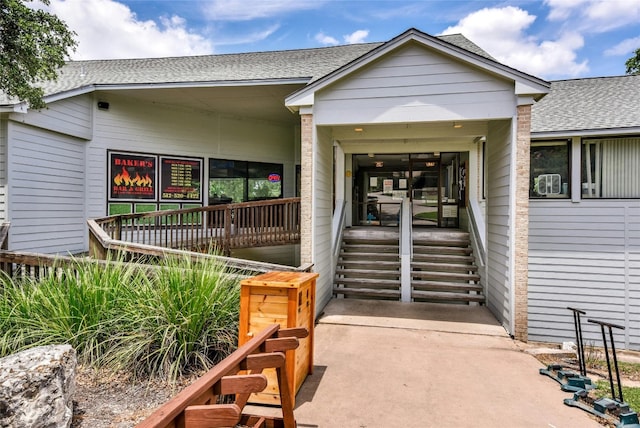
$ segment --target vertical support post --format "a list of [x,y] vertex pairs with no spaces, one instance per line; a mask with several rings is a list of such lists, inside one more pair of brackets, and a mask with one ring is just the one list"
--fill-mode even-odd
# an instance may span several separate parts
[[232,226],[232,210],[227,204],[224,211],[224,227],[223,248],[223,252],[226,256],[230,255],[231,240]]
[[576,334],[577,352],[579,363],[580,373],[582,376],[586,376],[586,364],[584,356],[584,349],[582,333],[580,316],[586,314],[586,312],[575,308],[567,307],[567,309],[573,311],[574,323],[575,330]]
[[313,231],[314,221],[313,216],[314,194],[314,190],[313,186],[314,176],[313,172],[315,168],[314,139],[315,134],[314,127],[312,109],[308,108],[306,113],[300,113],[301,123],[301,184],[300,195],[301,199],[300,212],[300,261],[302,264],[307,263],[313,263]]
[[411,302],[411,270],[412,248],[412,215],[411,211],[412,207],[410,200],[406,196],[402,201],[401,207],[400,224],[400,251],[401,273],[401,302]]
[[514,236],[513,245],[515,246],[513,254],[515,258],[513,277],[514,299],[513,308],[515,312],[513,316],[514,323],[513,328],[515,338],[526,343],[528,339],[528,279],[529,207],[530,148],[531,106],[532,100],[524,99],[519,101],[517,109],[517,117],[515,157],[515,178],[513,182],[515,186],[515,198],[514,223]]

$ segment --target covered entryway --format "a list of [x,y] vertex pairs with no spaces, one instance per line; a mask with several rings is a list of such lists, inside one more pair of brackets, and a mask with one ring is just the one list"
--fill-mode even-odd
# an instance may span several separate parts
[[[526,338],[527,321],[528,161],[530,134],[530,106],[549,91],[549,83],[501,64],[460,35],[442,39],[411,29],[289,96],[284,103],[300,114],[302,226],[301,237],[301,262],[311,262],[320,274],[317,297],[320,308],[332,298],[337,256],[345,228],[354,227],[353,219],[360,221],[363,212],[373,221],[366,209],[353,213],[354,206],[369,202],[362,193],[355,195],[354,155],[383,154],[441,154],[438,169],[437,201],[433,201],[436,191],[429,195],[429,185],[423,185],[425,217],[432,216],[437,203],[437,226],[452,218],[460,229],[470,232],[470,241],[478,246],[478,274],[487,298],[487,306],[513,335]],[[410,203],[416,200],[409,192],[411,177],[407,177],[407,186],[400,213],[399,256],[401,276],[401,299],[411,301],[412,253],[411,228],[401,227],[413,224]],[[443,181],[444,153],[459,153],[459,161],[449,160],[448,176]],[[447,180],[451,187],[450,197],[443,185]],[[465,207],[458,202],[462,192]]]

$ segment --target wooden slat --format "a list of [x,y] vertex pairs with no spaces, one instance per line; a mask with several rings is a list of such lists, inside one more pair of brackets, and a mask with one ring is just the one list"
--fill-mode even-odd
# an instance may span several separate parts
[[284,328],[279,330],[277,334],[278,337],[293,337],[301,339],[308,337],[310,333],[308,329],[301,327],[295,327],[293,328]]
[[137,428],[148,428],[167,427],[191,402],[193,396],[199,397],[221,378],[229,373],[230,369],[241,364],[240,363],[259,348],[267,338],[272,337],[279,330],[279,325],[275,324],[259,332],[255,337],[222,361],[192,384],[184,389],[163,406],[138,425]]
[[[296,424],[293,412],[293,398],[285,367],[288,363],[284,353],[258,353],[265,348],[283,348],[287,350],[298,343],[298,338],[293,336],[277,337],[281,326],[274,324],[263,330],[191,385],[182,391],[137,426],[139,428],[173,428],[178,426],[186,428],[223,427],[235,426],[242,419],[242,411],[250,394],[262,391],[267,387],[267,376],[258,373],[238,374],[239,370],[261,371],[267,368],[276,370],[282,406],[282,418],[272,418],[258,419],[253,426],[258,427],[272,427],[295,428]],[[235,403],[222,405],[212,403],[220,395],[235,395]],[[304,337],[308,333],[297,328],[282,332]]]
[[249,374],[245,375],[238,375],[224,376],[214,387],[214,393],[218,395],[223,395],[260,392],[266,388],[267,384],[267,377],[261,374]]
[[282,337],[284,338],[270,339],[266,340],[264,346],[264,352],[282,352],[295,349],[299,346],[299,340],[295,337]]
[[184,414],[185,428],[220,428],[235,426],[240,420],[241,414],[241,410],[236,404],[219,404],[215,405],[204,405],[190,406],[185,409]]
[[241,370],[259,371],[268,368],[278,367],[283,365],[285,361],[285,355],[280,352],[276,352],[272,353],[265,353],[261,354],[249,355],[246,359],[240,366]]

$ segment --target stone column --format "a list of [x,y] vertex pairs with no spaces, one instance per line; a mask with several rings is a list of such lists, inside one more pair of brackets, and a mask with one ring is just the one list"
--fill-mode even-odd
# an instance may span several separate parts
[[515,224],[515,255],[514,280],[515,294],[514,335],[517,340],[526,342],[528,338],[528,234],[529,198],[530,159],[530,139],[531,105],[518,105],[517,110],[516,155]]
[[301,229],[300,258],[301,264],[309,263],[313,263],[313,161],[314,163],[313,148],[314,135],[313,128],[313,114],[301,114],[301,187],[300,191],[301,201]]

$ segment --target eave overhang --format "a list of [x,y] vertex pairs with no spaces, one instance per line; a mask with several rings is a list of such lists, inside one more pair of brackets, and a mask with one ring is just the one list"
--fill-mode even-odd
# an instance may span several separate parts
[[350,74],[386,55],[390,52],[410,42],[416,42],[430,48],[481,69],[498,77],[514,81],[515,85],[515,95],[519,97],[530,97],[537,101],[549,92],[550,86],[549,82],[510,67],[493,60],[471,52],[433,36],[427,34],[415,29],[411,29],[385,43],[339,69],[315,81],[304,88],[292,94],[285,99],[285,104],[292,112],[296,112],[303,106],[310,106],[314,104],[315,93]]

